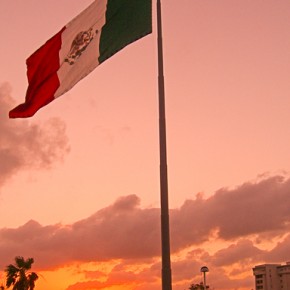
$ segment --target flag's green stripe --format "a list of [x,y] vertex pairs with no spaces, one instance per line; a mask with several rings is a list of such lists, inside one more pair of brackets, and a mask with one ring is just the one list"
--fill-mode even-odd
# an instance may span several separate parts
[[136,40],[152,32],[152,0],[108,0],[106,15],[106,23],[102,29],[100,43],[100,51],[99,62],[101,63],[126,46]]

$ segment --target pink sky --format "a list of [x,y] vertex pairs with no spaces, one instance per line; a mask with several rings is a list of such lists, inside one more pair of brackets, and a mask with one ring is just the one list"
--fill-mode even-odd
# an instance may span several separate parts
[[[1,61],[0,78],[0,270],[13,261],[15,255],[35,258],[34,270],[41,273],[36,289],[75,290],[95,289],[126,290],[160,289],[159,170],[155,1],[153,1],[153,33],[126,48],[107,61],[65,95],[41,110],[29,120],[8,120],[8,111],[15,105],[23,102],[27,85],[25,59],[69,21],[92,2],[91,0],[0,0]],[[201,279],[199,268],[206,264],[209,268],[208,283],[215,289],[253,289],[254,285],[251,268],[260,263],[283,263],[290,260],[289,210],[290,198],[290,133],[289,129],[290,119],[290,2],[286,0],[164,0],[162,4],[163,11],[164,51],[168,145],[169,200],[171,211],[171,233],[173,290],[185,290],[193,282],[198,283]],[[0,284],[4,277],[0,271]]]

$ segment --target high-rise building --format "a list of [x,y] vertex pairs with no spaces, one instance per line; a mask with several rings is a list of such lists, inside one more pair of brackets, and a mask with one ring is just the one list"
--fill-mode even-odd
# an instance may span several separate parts
[[290,262],[287,262],[286,265],[276,264],[268,264],[258,265],[253,268],[253,273],[255,277],[255,289],[258,290],[290,290]]

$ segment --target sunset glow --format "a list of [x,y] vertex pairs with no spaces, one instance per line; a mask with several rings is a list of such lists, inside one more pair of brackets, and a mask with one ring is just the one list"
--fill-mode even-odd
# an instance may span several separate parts
[[[90,4],[93,0],[0,0],[1,63],[0,76],[0,286],[5,283],[4,269],[17,255],[34,258],[33,270],[40,274],[35,287],[40,290],[161,290],[161,269],[157,77],[156,8],[153,0],[153,33],[130,45],[106,61],[70,91],[26,120],[9,120],[8,113],[14,106],[24,101],[27,85],[25,60],[49,38]],[[173,290],[185,290],[192,284],[203,280],[199,269],[205,265],[209,268],[207,281],[212,290],[254,290],[253,266],[267,263],[284,263],[290,260],[290,136],[289,132],[290,120],[290,0],[162,0],[167,127],[171,249]]]

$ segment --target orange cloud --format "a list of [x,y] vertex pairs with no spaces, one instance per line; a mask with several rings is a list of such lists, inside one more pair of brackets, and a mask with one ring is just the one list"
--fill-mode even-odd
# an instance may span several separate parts
[[[199,196],[194,200],[188,200],[178,209],[171,209],[172,272],[176,290],[182,290],[194,280],[200,280],[200,266],[206,264],[212,269],[210,275],[217,289],[234,289],[238,283],[239,289],[250,287],[253,280],[251,270],[254,265],[263,262],[282,262],[290,251],[290,240],[289,229],[290,215],[287,206],[290,202],[290,180],[279,176],[275,176],[256,182],[246,183],[234,189],[222,189],[206,200]],[[57,224],[44,227],[35,221],[31,221],[16,229],[6,228],[0,229],[0,267],[7,265],[15,255],[21,255],[35,258],[35,266],[39,271],[60,269],[64,267],[97,263],[98,267],[88,267],[76,273],[83,278],[71,283],[68,289],[110,289],[115,287],[138,290],[144,289],[145,285],[150,285],[150,290],[160,286],[160,211],[156,208],[141,208],[139,198],[134,195],[119,198],[114,204],[98,211],[89,217],[70,225]],[[260,246],[269,239],[273,240],[271,248]],[[113,265],[109,270],[104,270],[100,267],[104,262]],[[219,247],[214,249],[217,240]],[[276,215],[268,215],[272,211]]]

